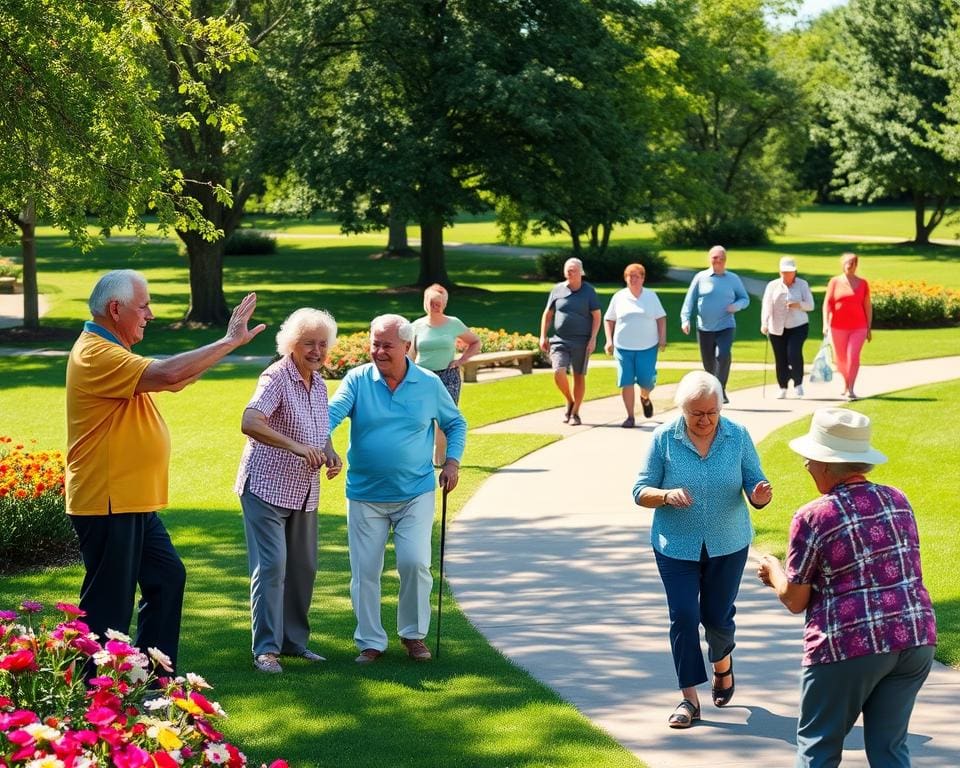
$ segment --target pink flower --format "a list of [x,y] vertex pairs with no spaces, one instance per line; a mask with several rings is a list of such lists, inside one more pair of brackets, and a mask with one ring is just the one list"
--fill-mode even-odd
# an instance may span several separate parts
[[196,718],[193,723],[196,730],[202,734],[207,739],[213,741],[221,741],[224,735],[215,729],[203,718]]
[[6,610],[0,610],[0,620],[11,621],[15,620],[19,615],[16,611]]
[[278,759],[270,764],[269,768],[289,768],[287,761],[282,759]]
[[93,725],[98,726],[105,726],[109,725],[115,721],[120,714],[116,711],[108,707],[100,706],[93,706],[88,709],[85,715],[86,720]]
[[131,744],[113,750],[111,757],[113,763],[116,768],[141,768],[152,764],[152,760],[150,754],[143,749],[133,744]]
[[56,609],[69,616],[76,617],[81,617],[86,615],[86,612],[75,605],[64,602],[60,602],[56,603]]
[[30,723],[39,722],[39,717],[31,711],[27,710],[17,710],[8,714],[0,714],[0,731],[7,731],[13,728],[19,728]]
[[33,670],[37,669],[34,652],[28,649],[24,649],[6,655],[0,658],[0,670],[6,670],[15,674],[27,670]]

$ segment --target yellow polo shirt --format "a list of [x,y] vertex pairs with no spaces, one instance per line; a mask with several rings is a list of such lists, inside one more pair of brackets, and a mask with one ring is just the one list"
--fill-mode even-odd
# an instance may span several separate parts
[[73,347],[68,362],[66,376],[67,451],[65,492],[67,513],[73,515],[95,515],[153,512],[167,505],[170,444],[167,426],[149,394],[134,392],[139,379],[151,361],[126,349],[105,330],[89,322]]

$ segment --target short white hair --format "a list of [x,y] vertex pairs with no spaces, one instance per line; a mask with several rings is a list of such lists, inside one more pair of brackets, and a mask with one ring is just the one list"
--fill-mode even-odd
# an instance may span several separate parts
[[423,306],[425,313],[429,314],[430,310],[430,301],[435,296],[440,298],[445,309],[449,298],[449,294],[446,288],[440,284],[435,283],[425,289],[423,297]]
[[109,302],[116,300],[125,305],[133,300],[136,285],[147,288],[147,278],[141,273],[131,269],[121,269],[108,272],[99,279],[94,287],[88,300],[88,306],[92,316],[106,316]]
[[391,327],[396,327],[400,339],[405,342],[412,343],[414,336],[414,330],[412,325],[407,319],[400,315],[396,314],[386,314],[375,317],[371,322],[370,329],[371,337],[376,330],[385,330]]
[[675,391],[674,402],[677,407],[684,409],[692,401],[712,396],[716,399],[718,412],[722,407],[723,389],[719,380],[711,374],[700,370],[688,372],[680,381]]
[[582,260],[576,257],[569,257],[564,263],[563,270],[564,275],[568,267],[569,266],[574,265],[578,267],[580,272],[584,275],[586,274],[584,269]]
[[276,336],[276,349],[278,355],[285,356],[291,353],[295,345],[307,332],[323,331],[326,335],[328,348],[333,346],[336,340],[337,332],[337,324],[332,315],[326,311],[312,308],[300,308],[291,313],[282,324]]

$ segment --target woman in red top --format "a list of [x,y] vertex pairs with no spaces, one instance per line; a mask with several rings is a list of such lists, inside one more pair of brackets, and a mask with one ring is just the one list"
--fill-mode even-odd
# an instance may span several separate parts
[[857,276],[858,256],[849,251],[841,256],[842,274],[834,277],[829,282],[823,307],[824,316],[823,325],[825,336],[828,332],[835,352],[837,368],[845,383],[843,395],[848,401],[857,399],[854,388],[860,364],[860,353],[865,341],[871,341],[872,309],[868,282]]

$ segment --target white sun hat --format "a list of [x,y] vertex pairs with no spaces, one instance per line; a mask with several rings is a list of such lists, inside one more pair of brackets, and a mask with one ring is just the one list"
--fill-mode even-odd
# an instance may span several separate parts
[[779,272],[796,272],[797,268],[796,261],[790,257],[782,257],[779,262]]
[[880,464],[887,462],[887,456],[870,446],[871,430],[870,418],[853,410],[837,408],[822,408],[814,412],[808,434],[790,441],[789,446],[793,451],[806,458],[821,462],[832,463],[850,462],[855,463]]

